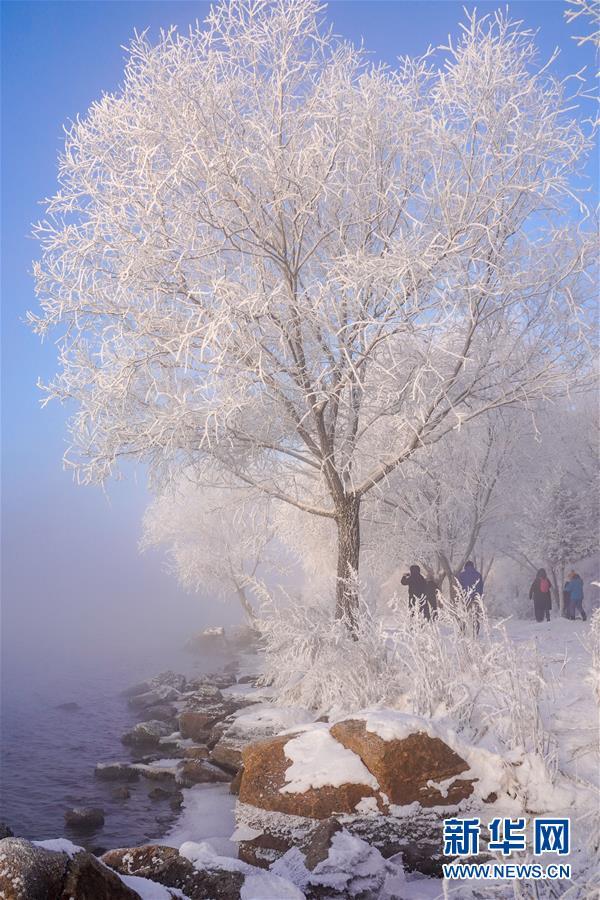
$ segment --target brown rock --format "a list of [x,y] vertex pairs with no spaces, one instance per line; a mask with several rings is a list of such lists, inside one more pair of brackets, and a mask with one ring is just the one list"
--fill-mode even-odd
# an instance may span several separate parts
[[205,745],[196,745],[198,746],[184,747],[180,747],[174,754],[175,757],[186,759],[207,759],[209,756],[209,748]]
[[123,785],[117,787],[112,790],[111,795],[113,799],[118,800],[125,800],[130,798],[131,794],[130,790],[127,786]]
[[328,857],[332,839],[335,834],[342,830],[342,826],[336,818],[331,818],[321,822],[299,845],[299,849],[304,855],[306,868],[313,871],[317,865]]
[[140,900],[139,894],[125,885],[117,876],[98,861],[92,854],[82,851],[71,857],[65,853],[48,850],[22,839],[6,838],[0,842],[0,896],[6,900],[69,900]]
[[140,847],[112,850],[102,856],[102,861],[108,866],[121,874],[132,875],[146,878],[172,888],[176,888],[192,900],[204,900],[209,897],[215,900],[238,900],[245,877],[242,873],[208,868],[197,870],[190,861],[180,856],[175,848],[157,845],[147,845]]
[[230,793],[234,795],[239,795],[240,788],[243,771],[243,765],[233,778],[230,785]]
[[332,736],[347,748],[359,755],[367,768],[377,779],[381,789],[393,804],[405,806],[417,800],[424,807],[453,805],[470,796],[473,790],[473,780],[457,780],[448,786],[446,797],[432,786],[428,785],[429,781],[440,783],[468,771],[469,765],[445,743],[422,732],[412,734],[401,740],[384,740],[376,734],[366,731],[365,721],[349,719],[335,724],[330,730]]
[[139,771],[127,763],[98,763],[95,768],[95,775],[99,780],[113,781],[117,780],[131,782],[139,780],[140,776]]
[[241,780],[239,796],[240,802],[271,811],[318,819],[324,819],[338,813],[354,813],[357,802],[366,797],[377,797],[371,786],[357,784],[344,784],[338,787],[326,786],[301,793],[281,793],[280,789],[285,785],[285,772],[291,764],[284,752],[285,745],[294,735],[288,734],[247,745],[243,752],[244,773]]
[[190,759],[184,761],[177,774],[177,782],[185,786],[191,786],[195,784],[227,782],[231,781],[231,776],[206,761]]
[[288,837],[272,832],[265,831],[251,840],[238,842],[238,858],[244,862],[263,869],[269,869],[273,862],[278,859],[288,851],[293,844]]
[[64,818],[67,826],[75,830],[83,831],[88,830],[94,830],[103,826],[105,819],[104,812],[101,808],[93,807],[75,807],[64,812]]
[[203,744],[209,736],[214,725],[228,714],[221,706],[212,708],[208,708],[203,711],[187,711],[182,713],[179,718],[179,729],[183,738],[188,738]]
[[242,765],[242,752],[244,744],[237,740],[224,736],[218,741],[210,752],[210,761],[235,775]]

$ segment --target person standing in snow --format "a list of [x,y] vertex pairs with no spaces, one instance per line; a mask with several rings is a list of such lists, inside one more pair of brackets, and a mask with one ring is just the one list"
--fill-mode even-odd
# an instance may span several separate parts
[[474,621],[475,632],[479,633],[480,626],[482,597],[484,587],[482,575],[476,570],[473,562],[469,560],[465,564],[463,570],[458,574],[457,579],[459,585],[465,597],[466,609],[472,612]]
[[411,611],[417,609],[428,619],[430,618],[428,598],[428,588],[427,583],[420,570],[420,566],[411,564],[409,573],[404,574],[401,579],[401,584],[408,587],[408,593],[409,607]]
[[529,597],[533,600],[535,617],[537,622],[542,622],[545,616],[546,621],[550,622],[551,596],[551,586],[544,568],[542,568],[537,571],[536,577],[530,588]]
[[569,605],[567,608],[567,617],[574,621],[577,617],[577,612],[579,612],[583,621],[586,621],[587,617],[583,607],[583,601],[584,597],[583,588],[583,581],[577,572],[571,571],[568,582],[565,586],[569,599]]

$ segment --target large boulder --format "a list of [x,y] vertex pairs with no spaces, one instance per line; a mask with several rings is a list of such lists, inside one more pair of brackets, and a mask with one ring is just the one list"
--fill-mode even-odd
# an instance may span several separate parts
[[381,789],[393,805],[406,806],[416,801],[423,807],[444,806],[453,806],[470,796],[473,791],[473,780],[461,780],[460,776],[469,771],[469,764],[438,737],[433,737],[423,731],[409,734],[401,738],[383,738],[377,732],[367,729],[367,722],[360,719],[349,719],[331,726],[330,733],[342,745],[357,754],[377,780]]
[[188,739],[204,744],[216,743],[226,729],[225,725],[214,735],[214,729],[242,707],[246,705],[246,701],[235,700],[198,702],[192,699],[179,716],[179,730],[183,738]]
[[218,900],[238,900],[244,880],[244,874],[238,871],[226,872],[219,868],[198,870],[191,861],[181,856],[176,848],[157,845],[144,845],[146,846],[111,850],[103,855],[102,860],[107,866],[123,875],[135,875],[179,890],[191,900],[203,900],[208,897]]
[[66,852],[39,846],[23,839],[7,838],[0,842],[0,896],[6,900],[76,900],[140,900],[140,895],[125,884],[119,877],[90,854],[63,841],[56,842],[58,846],[63,845],[69,848]]
[[[327,729],[324,727],[296,735],[284,735],[249,745],[243,751],[243,771],[239,793],[239,801],[266,810],[315,819],[323,819],[339,813],[354,813],[358,803],[366,798],[378,799],[375,780],[356,755],[331,738]],[[307,778],[289,776],[296,755],[305,759],[299,763],[299,770],[308,772]],[[312,762],[315,772],[310,775]]]

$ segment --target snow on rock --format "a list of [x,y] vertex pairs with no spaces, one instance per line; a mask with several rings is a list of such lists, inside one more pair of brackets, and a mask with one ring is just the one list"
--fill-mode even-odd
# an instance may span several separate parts
[[250,744],[243,750],[243,767],[239,790],[239,802],[270,811],[319,819],[327,818],[335,813],[353,813],[356,805],[364,796],[375,796],[376,784],[373,776],[357,757],[332,739],[325,725],[297,735],[299,741],[292,735],[282,735]]
[[386,861],[378,850],[359,838],[352,835],[345,830],[340,830],[332,836],[327,856],[316,863],[311,871],[306,864],[306,857],[297,846],[293,848],[272,865],[273,872],[296,883],[304,891],[315,889],[327,890],[327,897],[348,897],[365,896],[383,898],[398,898],[398,889],[405,881],[403,869],[398,865]]
[[270,873],[258,871],[253,874],[247,876],[240,892],[240,900],[305,900],[305,894],[291,882]]
[[[353,714],[351,719],[364,721],[366,732],[373,733],[386,742],[403,741],[413,735],[424,734],[430,738],[441,741],[468,764],[467,769],[459,774],[463,782],[474,781],[474,796],[482,800],[493,794],[507,793],[513,785],[514,777],[506,761],[499,755],[479,746],[474,746],[459,738],[453,728],[446,722],[404,713],[391,709],[368,709]],[[443,781],[441,795],[448,786]],[[336,731],[335,724],[332,730]]]
[[173,900],[173,898],[181,898],[181,900],[187,900],[186,895],[176,888],[168,888],[159,883],[153,881],[139,876],[127,875],[121,875],[120,878],[123,883],[137,893],[141,900]]
[[326,786],[339,787],[345,784],[354,784],[367,785],[377,791],[379,787],[377,780],[366,767],[358,755],[345,747],[333,738],[326,724],[320,724],[290,739],[284,746],[285,756],[292,762],[285,772],[285,785],[280,788],[280,792],[301,794],[311,789],[316,789]]
[[50,851],[65,853],[71,858],[76,854],[80,852],[85,852],[83,848],[64,838],[59,838],[40,841],[32,841],[32,844]]
[[32,900],[43,897],[64,900],[80,897],[109,898],[113,900],[138,900],[141,895],[122,881],[120,877],[90,853],[68,842],[58,841],[47,841],[36,844],[23,839],[5,838],[0,843],[0,897],[10,900]]
[[200,871],[207,869],[219,869],[223,871],[241,873],[246,876],[240,891],[240,900],[289,900],[304,900],[304,894],[290,881],[275,874],[261,871],[238,859],[218,856],[209,843],[186,842],[179,849],[180,855],[188,860]]
[[234,737],[244,737],[248,739],[255,739],[260,736],[270,736],[279,734],[288,729],[294,729],[298,726],[306,725],[314,721],[314,715],[301,707],[294,707],[276,706],[266,703],[261,703],[247,709],[234,713],[232,724],[227,729],[227,736]]

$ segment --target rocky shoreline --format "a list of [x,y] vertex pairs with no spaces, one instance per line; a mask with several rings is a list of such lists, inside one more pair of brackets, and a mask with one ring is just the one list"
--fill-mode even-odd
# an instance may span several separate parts
[[[165,841],[134,847],[87,851],[68,841],[31,842],[7,836],[0,843],[0,896],[5,900],[33,900],[50,896],[59,898],[178,898],[226,900],[256,900],[292,898],[395,897],[408,872],[421,877],[441,877],[442,820],[450,814],[483,809],[511,789],[505,765],[488,753],[459,745],[453,734],[434,729],[431,722],[390,710],[368,712],[334,722],[316,721],[310,710],[273,704],[269,689],[258,685],[259,658],[244,647],[236,660],[217,672],[189,679],[169,670],[123,691],[124,699],[141,720],[120,738],[130,757],[96,765],[95,778],[113,784],[113,794],[126,801],[138,781],[151,782],[149,796],[167,809]],[[235,796],[235,830],[230,839],[239,850],[226,856],[208,839],[199,839],[193,820],[184,841],[169,847],[169,836],[179,815],[194,801],[201,808],[210,787]],[[73,808],[66,816],[69,831],[87,835],[103,824],[102,808]],[[204,638],[210,642],[222,639],[212,633]]]

